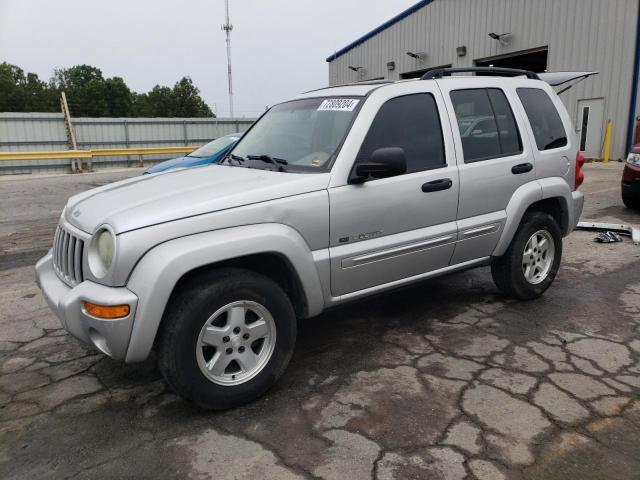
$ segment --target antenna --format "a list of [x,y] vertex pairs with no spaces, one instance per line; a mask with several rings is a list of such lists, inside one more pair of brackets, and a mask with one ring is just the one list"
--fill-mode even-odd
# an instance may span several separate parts
[[222,30],[225,31],[226,37],[227,58],[228,62],[228,87],[229,99],[230,117],[234,118],[233,97],[232,77],[231,56],[231,31],[233,30],[233,26],[230,22],[229,11],[229,0],[225,0],[226,23],[221,26]]

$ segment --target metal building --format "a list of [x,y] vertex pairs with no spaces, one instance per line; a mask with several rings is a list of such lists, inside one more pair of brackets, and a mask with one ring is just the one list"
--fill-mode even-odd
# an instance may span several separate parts
[[611,158],[624,158],[632,141],[636,118],[640,113],[640,97],[637,92],[640,70],[640,0],[422,0],[410,8],[328,57],[329,67],[329,81],[331,85],[377,79],[394,79],[419,78],[427,69],[442,66],[464,67],[475,66],[494,66],[529,69],[534,71],[593,70],[601,72],[560,95],[573,118],[582,148],[588,158],[602,158],[606,122],[611,119],[613,126]]

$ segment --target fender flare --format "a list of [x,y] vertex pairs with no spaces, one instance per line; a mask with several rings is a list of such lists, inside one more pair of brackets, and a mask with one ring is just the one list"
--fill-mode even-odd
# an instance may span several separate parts
[[324,309],[324,301],[319,276],[313,260],[313,255],[303,237],[292,228],[281,224],[258,224],[231,228],[186,236],[163,243],[148,251],[137,264],[126,287],[136,294],[139,298],[126,358],[127,363],[143,361],[150,353],[168,301],[177,283],[184,275],[197,268],[240,257],[262,253],[276,253],[287,259],[297,274],[305,296],[309,317],[318,314]]
[[506,222],[501,236],[491,256],[501,256],[506,252],[518,228],[525,213],[530,206],[539,201],[551,198],[557,198],[560,202],[562,218],[561,227],[563,236],[568,234],[574,224],[572,204],[570,187],[564,179],[559,177],[551,177],[527,183],[519,187],[512,196],[506,209]]
[[561,210],[562,220],[560,227],[563,236],[567,235],[571,232],[578,220],[574,218],[575,212],[573,206],[573,200],[572,191],[570,187],[564,179],[556,177],[550,177],[538,181],[542,189],[542,193],[543,199],[555,198],[559,200]]

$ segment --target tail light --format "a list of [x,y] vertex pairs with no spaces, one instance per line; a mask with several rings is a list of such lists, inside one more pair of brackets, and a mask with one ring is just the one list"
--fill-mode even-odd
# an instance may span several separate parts
[[576,156],[575,177],[574,190],[576,190],[580,187],[584,180],[585,176],[581,169],[585,162],[585,158],[582,152],[578,152]]

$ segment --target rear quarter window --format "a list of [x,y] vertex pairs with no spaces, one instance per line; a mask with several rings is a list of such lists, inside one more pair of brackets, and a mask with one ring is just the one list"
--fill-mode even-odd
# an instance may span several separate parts
[[523,105],[533,131],[538,150],[543,151],[563,147],[567,145],[567,135],[563,124],[555,106],[548,94],[544,90],[535,88],[518,88],[517,93]]

